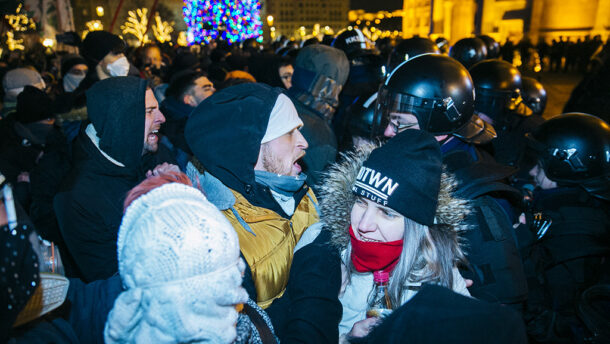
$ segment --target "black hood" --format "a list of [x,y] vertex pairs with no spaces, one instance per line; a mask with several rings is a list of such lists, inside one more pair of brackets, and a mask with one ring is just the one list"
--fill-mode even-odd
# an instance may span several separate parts
[[258,159],[262,139],[265,134],[271,112],[280,93],[281,89],[258,83],[247,83],[233,86],[222,90],[205,99],[191,114],[187,122],[185,130],[185,138],[194,155],[208,171],[225,185],[241,194],[252,204],[275,210],[273,204],[277,205],[269,191],[262,185],[255,182],[254,167]]
[[145,103],[146,81],[135,77],[113,77],[95,83],[86,93],[88,117],[95,129],[100,140],[99,147],[107,154],[127,167],[134,167],[139,165],[141,161],[144,142],[145,110]]

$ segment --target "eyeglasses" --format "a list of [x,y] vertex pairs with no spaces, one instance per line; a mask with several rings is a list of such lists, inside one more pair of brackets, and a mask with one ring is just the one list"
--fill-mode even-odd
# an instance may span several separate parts
[[418,123],[401,123],[399,119],[393,118],[395,119],[391,119],[389,124],[394,132],[395,133],[397,134],[407,129],[412,128],[418,125]]

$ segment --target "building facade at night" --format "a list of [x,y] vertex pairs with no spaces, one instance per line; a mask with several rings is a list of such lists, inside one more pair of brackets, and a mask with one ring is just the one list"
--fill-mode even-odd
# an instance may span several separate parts
[[[267,0],[262,4],[261,11],[261,17],[264,22],[266,32],[273,30],[276,36],[282,35],[299,39],[303,36],[311,35],[315,28],[319,28],[319,33],[324,33],[324,28],[328,26],[327,31],[337,32],[347,26],[348,22],[348,14],[350,6],[349,0]],[[301,27],[305,27],[304,31]]]
[[461,38],[479,34],[489,35],[500,41],[508,39],[519,40],[525,35],[533,41],[543,38],[549,41],[560,36],[575,38],[599,35],[605,40],[610,35],[610,0],[576,0],[572,1],[558,0],[403,0],[403,8],[372,12],[367,12],[360,10],[349,11],[349,23],[367,31],[392,33],[394,28],[387,28],[387,22],[400,17],[402,22],[398,36],[409,37],[415,35],[436,37],[441,36],[447,38],[453,43]]

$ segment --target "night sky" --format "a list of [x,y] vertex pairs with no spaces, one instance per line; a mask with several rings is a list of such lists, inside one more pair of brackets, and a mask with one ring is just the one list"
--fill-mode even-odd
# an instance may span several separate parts
[[367,12],[375,12],[383,10],[392,11],[398,9],[402,9],[403,4],[402,0],[351,0],[351,9],[363,9]]

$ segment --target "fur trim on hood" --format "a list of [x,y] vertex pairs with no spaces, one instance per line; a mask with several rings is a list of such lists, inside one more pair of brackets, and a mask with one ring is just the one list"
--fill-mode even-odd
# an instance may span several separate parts
[[[359,170],[372,151],[380,146],[373,144],[365,144],[353,151],[342,153],[340,161],[330,166],[324,177],[324,181],[318,191],[320,201],[319,205],[321,222],[323,223],[323,230],[331,231],[331,243],[340,250],[345,249],[350,241],[348,230],[350,223],[350,215],[356,196],[351,192]],[[471,211],[471,207],[468,201],[452,196],[457,185],[457,180],[443,168],[443,172],[441,176],[441,185],[439,193],[439,200],[434,221],[439,230],[462,231],[468,228],[463,220]],[[461,249],[462,243],[456,242]]]

